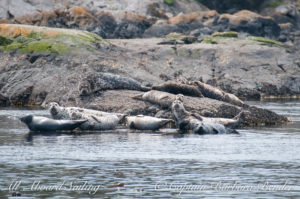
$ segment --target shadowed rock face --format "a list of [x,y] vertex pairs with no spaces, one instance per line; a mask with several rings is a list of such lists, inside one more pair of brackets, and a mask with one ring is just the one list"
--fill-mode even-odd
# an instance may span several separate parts
[[258,9],[264,1],[260,0],[239,0],[227,1],[209,0],[196,0],[206,6],[210,9],[216,10],[221,13],[233,13],[239,10],[247,9],[250,10],[257,11]]
[[[104,38],[129,38],[152,37],[160,37],[175,32],[199,36],[211,34],[215,32],[232,31],[236,31],[242,34],[267,37],[284,41],[289,41],[299,46],[300,41],[299,30],[300,21],[299,6],[296,1],[278,1],[274,0],[254,1],[208,1],[204,0],[185,2],[174,0],[172,7],[161,0],[152,1],[148,0],[142,1],[135,0],[115,1],[103,0],[105,1],[93,1],[89,0],[85,1],[70,0],[59,2],[53,0],[49,1],[32,1],[16,0],[10,1],[2,0],[0,3],[2,11],[0,17],[0,22],[4,22],[25,24],[65,28],[73,28],[85,30],[95,33]],[[208,6],[211,10],[202,5],[201,3]],[[261,15],[254,13],[260,11]]]
[[[300,64],[298,51],[275,41],[257,37],[250,37],[245,39],[219,36],[209,38],[214,44],[201,40],[191,44],[174,44],[160,45],[164,39],[111,40],[107,41],[94,39],[86,41],[86,37],[79,37],[84,45],[74,51],[70,51],[71,54],[75,53],[76,57],[66,53],[60,54],[56,51],[52,52],[48,48],[39,48],[34,52],[24,52],[24,45],[28,45],[27,41],[19,46],[12,44],[19,44],[20,37],[14,38],[4,38],[3,34],[0,49],[8,50],[0,53],[1,60],[0,67],[0,92],[9,103],[16,104],[20,102],[24,104],[39,104],[50,101],[62,101],[66,103],[83,104],[79,90],[80,83],[92,76],[97,76],[97,73],[110,73],[119,75],[125,78],[129,78],[139,83],[134,90],[143,90],[144,85],[148,87],[158,85],[167,80],[175,80],[182,77],[192,81],[201,81],[220,88],[226,92],[234,94],[245,99],[259,99],[265,96],[286,96],[299,95],[299,68]],[[108,88],[93,90],[91,98],[96,97],[102,94]],[[28,38],[29,42],[37,43],[45,40],[37,38],[38,34],[33,34],[34,38]],[[110,85],[109,88],[129,89],[129,87]],[[73,48],[76,43],[66,43],[64,47],[69,45]],[[88,87],[93,86],[93,82],[88,82]],[[7,46],[15,46],[10,50]],[[91,99],[83,97],[83,101]],[[54,29],[58,32],[63,30]],[[4,34],[8,34],[7,30]]]

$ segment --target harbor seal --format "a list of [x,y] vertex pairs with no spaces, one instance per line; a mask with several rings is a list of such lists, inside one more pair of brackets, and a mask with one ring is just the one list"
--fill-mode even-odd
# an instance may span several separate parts
[[151,89],[150,88],[143,86],[137,81],[131,78],[122,76],[120,75],[109,73],[104,73],[100,72],[102,73],[92,73],[90,74],[79,83],[78,88],[79,92],[81,96],[86,96],[101,90],[108,90],[113,89],[111,90],[120,89],[134,90],[143,91],[148,91]]
[[83,130],[110,130],[115,129],[118,124],[119,124],[122,119],[123,121],[124,116],[111,115],[99,116],[89,114],[85,114],[81,112],[75,111],[71,111],[71,119],[76,120],[80,119],[84,119],[87,120],[87,121],[79,126],[80,129]]
[[172,104],[172,103],[175,98],[175,96],[176,95],[165,92],[154,90],[152,90],[145,93],[134,96],[133,99],[141,100],[160,105],[163,108],[169,108]]
[[241,100],[236,96],[234,94],[228,93],[219,88],[204,83],[200,81],[189,81],[184,78],[179,79],[177,80],[182,84],[192,85],[198,88],[198,90],[202,93],[204,97],[206,97],[229,103],[235,105],[242,107],[246,107],[249,105],[247,105]]
[[28,115],[20,118],[19,118],[22,122],[26,124],[28,128],[32,131],[42,131],[40,132],[49,131],[65,131],[69,130],[71,131],[78,127],[87,121],[88,120],[56,120],[44,117]]
[[101,111],[76,107],[64,107],[55,102],[52,102],[48,104],[49,110],[52,117],[52,118],[57,119],[72,119],[71,113],[76,112],[88,115],[93,115],[97,117],[101,117],[106,116],[115,115],[118,117],[124,117],[125,115],[126,114],[116,113],[112,113]]
[[139,115],[137,116],[127,116],[125,119],[126,123],[126,127],[127,126],[132,129],[145,130],[157,130],[163,127],[167,124],[174,121],[172,119],[168,119],[152,117],[150,116]]
[[247,114],[251,114],[249,113],[251,112],[242,110],[240,113],[233,118],[232,119],[228,118],[219,118],[205,117],[198,114],[192,113],[190,114],[193,116],[203,122],[214,123],[219,123],[225,126],[226,127],[233,129],[238,128],[245,118]]
[[189,96],[198,97],[203,97],[202,93],[199,91],[197,87],[193,85],[183,84],[171,81],[168,81],[156,86],[152,86],[153,91],[154,90],[157,90],[166,92],[174,94],[181,94]]
[[221,124],[212,122],[205,122],[198,119],[192,115],[192,114],[185,110],[182,100],[182,96],[176,96],[176,99],[173,101],[171,109],[174,117],[176,126],[181,130],[185,131],[190,130],[197,134],[217,134],[232,133],[236,133],[236,131],[232,129],[228,128]]

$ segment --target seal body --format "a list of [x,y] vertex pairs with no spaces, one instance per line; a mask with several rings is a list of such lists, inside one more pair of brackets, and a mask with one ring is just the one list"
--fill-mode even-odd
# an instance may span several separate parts
[[198,122],[193,131],[196,134],[222,134],[229,133],[228,129],[225,128],[224,125],[216,123],[204,122]]
[[133,90],[144,91],[148,91],[151,89],[150,88],[142,86],[139,82],[131,78],[122,76],[120,75],[109,73],[94,73],[89,75],[82,81],[81,81],[78,87],[79,92],[81,96],[89,95],[98,91],[104,90],[115,89],[124,89]]
[[20,120],[27,125],[28,128],[32,131],[42,131],[40,132],[47,131],[64,131],[71,130],[71,131],[78,127],[85,122],[87,121],[85,120],[56,120],[44,117],[38,116],[26,115],[28,116],[21,117]]
[[153,91],[154,90],[157,90],[166,92],[174,94],[180,94],[197,97],[203,97],[202,93],[199,91],[197,87],[193,85],[183,84],[171,81],[167,81],[157,86],[152,86]]
[[55,102],[51,102],[50,104],[49,102],[49,110],[52,117],[56,119],[63,119],[76,120],[80,119],[82,120],[86,120],[86,122],[79,126],[80,129],[85,130],[111,130],[115,128],[119,123],[123,121],[124,117],[126,116],[125,114],[117,113],[111,113],[100,111],[89,109],[74,107],[66,107],[60,106],[56,103]]
[[132,129],[145,130],[157,130],[163,127],[167,124],[174,121],[172,119],[168,119],[152,117],[150,116],[139,115],[137,116],[127,116],[125,119],[126,123],[126,127],[127,126]]
[[203,122],[214,123],[219,123],[225,126],[226,127],[234,129],[234,128],[238,128],[245,118],[246,116],[246,114],[250,114],[250,112],[248,111],[241,111],[238,115],[231,119],[229,118],[215,118],[200,116],[195,116]]
[[222,124],[213,122],[208,122],[202,121],[193,116],[192,114],[185,110],[182,100],[182,97],[176,96],[176,99],[173,101],[171,109],[174,117],[177,128],[184,131],[188,130],[192,130],[194,132],[192,133],[201,134],[216,134],[231,133],[235,133],[235,131],[231,129],[227,128]]
[[75,112],[76,112],[88,115],[93,115],[97,117],[101,117],[106,116],[115,115],[118,117],[124,117],[125,115],[126,114],[116,113],[112,113],[101,111],[76,107],[64,107],[55,102],[51,102],[48,106],[49,106],[49,110],[52,117],[52,118],[57,119],[72,119],[72,118],[71,114]]
[[191,81],[191,82],[184,78],[182,78],[178,80],[181,84],[185,84],[189,85],[194,86],[202,93],[204,97],[206,97],[222,101],[235,105],[242,107],[248,107],[248,105],[246,104],[236,96],[234,94],[228,93],[219,88],[204,83],[200,81]]
[[81,113],[81,112],[80,112],[75,111],[71,112],[71,118],[74,119],[83,119],[87,120],[86,122],[79,126],[80,129],[85,130],[111,130],[116,128],[116,127],[120,122],[123,118],[123,116],[111,115],[102,116],[98,116],[94,115]]
[[151,103],[158,104],[162,107],[164,108],[168,108],[170,107],[172,103],[175,98],[175,96],[176,95],[165,92],[154,90],[150,90],[152,91],[149,91],[139,95],[133,97],[133,99],[141,100],[150,102]]

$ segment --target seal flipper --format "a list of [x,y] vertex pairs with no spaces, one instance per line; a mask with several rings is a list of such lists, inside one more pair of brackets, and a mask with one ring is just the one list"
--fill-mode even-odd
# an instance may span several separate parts
[[166,120],[162,120],[160,123],[161,125],[160,129],[161,128],[168,124],[169,123],[174,122],[174,120],[170,119]]
[[98,120],[95,116],[91,115],[91,116],[96,122],[100,123],[102,122]]
[[213,130],[212,134],[219,134],[220,133],[217,129],[213,127],[212,130]]
[[141,91],[142,91],[146,92],[151,90],[151,88],[150,87],[142,86],[141,87]]
[[131,98],[138,100],[143,100],[143,95],[145,94],[140,94],[135,96],[134,96]]
[[201,116],[197,113],[191,113],[191,117],[192,116],[201,121],[203,121],[203,117]]
[[130,121],[129,128],[131,129],[135,129],[135,126],[133,120],[131,123]]
[[184,120],[178,124],[179,126],[177,127],[181,130],[189,130],[186,128],[189,124],[189,121],[188,120]]

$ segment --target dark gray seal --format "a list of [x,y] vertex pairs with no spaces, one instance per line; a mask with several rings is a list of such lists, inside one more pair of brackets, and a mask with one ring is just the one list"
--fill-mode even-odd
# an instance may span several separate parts
[[199,91],[203,94],[204,97],[206,97],[229,103],[235,105],[242,107],[247,107],[248,105],[246,104],[236,96],[234,94],[228,93],[219,88],[204,83],[199,81],[193,81],[191,82],[183,78],[182,78],[178,80],[181,84],[185,84],[190,85],[197,87]]
[[89,75],[80,82],[78,88],[79,92],[81,96],[85,96],[89,95],[98,91],[105,90],[125,89],[129,90],[148,91],[150,90],[150,88],[143,86],[137,81],[131,78],[122,76],[120,75],[109,73],[94,73]]
[[227,128],[222,124],[210,122],[205,122],[198,119],[190,113],[189,112],[185,110],[182,100],[182,95],[178,95],[174,101],[173,101],[171,109],[175,120],[176,125],[179,130],[186,131],[192,130],[194,132],[192,133],[201,134],[215,134],[234,133],[238,133],[234,130],[229,128]]
[[25,123],[30,130],[35,132],[36,131],[42,132],[47,131],[71,131],[78,127],[85,122],[87,121],[85,120],[56,120],[44,117],[28,115],[20,118],[19,119],[24,123]]

